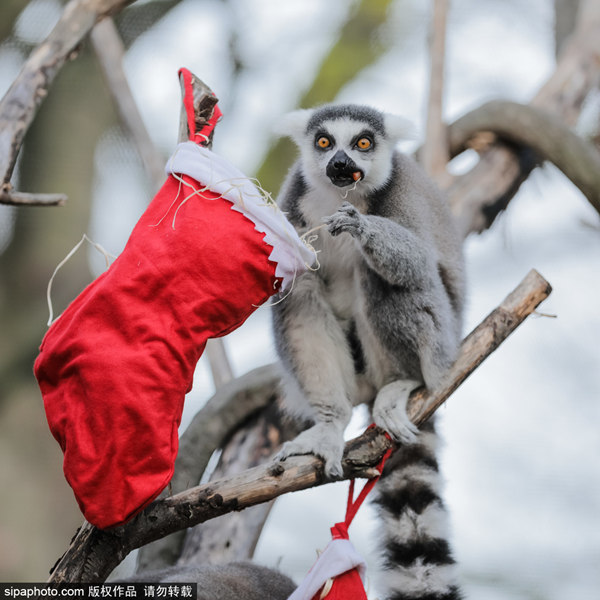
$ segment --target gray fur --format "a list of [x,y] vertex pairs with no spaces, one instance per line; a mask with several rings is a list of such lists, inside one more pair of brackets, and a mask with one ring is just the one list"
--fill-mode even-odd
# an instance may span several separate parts
[[211,565],[197,566],[189,565],[175,566],[160,570],[143,572],[125,580],[127,582],[168,583],[197,583],[197,600],[286,600],[296,587],[292,580],[288,577],[275,570],[248,562],[235,562],[224,565]]
[[[314,422],[312,427],[284,446],[279,459],[295,454],[313,453],[323,458],[328,476],[340,476],[344,429],[349,421],[353,405],[363,402],[373,403],[373,420],[398,440],[411,444],[416,438],[416,431],[406,416],[406,401],[411,390],[422,384],[433,390],[456,357],[461,332],[464,292],[462,244],[443,196],[413,160],[395,149],[396,142],[408,129],[402,119],[361,106],[343,105],[293,113],[286,120],[287,132],[299,146],[301,156],[284,183],[278,202],[300,233],[325,225],[317,234],[318,268],[299,276],[290,295],[273,307],[274,329],[278,352],[286,369],[285,406],[289,412]],[[358,149],[357,140],[365,136],[373,143],[368,150]],[[324,135],[331,144],[325,150],[316,143]],[[352,182],[352,173],[360,174],[360,181]]]

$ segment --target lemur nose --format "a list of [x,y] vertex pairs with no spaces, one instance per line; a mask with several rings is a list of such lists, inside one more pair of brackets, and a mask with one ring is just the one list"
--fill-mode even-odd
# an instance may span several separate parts
[[331,163],[334,168],[341,169],[347,166],[351,160],[349,156],[343,151],[339,150],[331,159]]

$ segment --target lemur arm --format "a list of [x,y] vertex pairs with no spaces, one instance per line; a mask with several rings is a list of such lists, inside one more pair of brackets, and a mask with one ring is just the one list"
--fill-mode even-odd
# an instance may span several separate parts
[[334,214],[324,219],[330,232],[333,236],[346,232],[353,236],[361,245],[362,253],[372,269],[389,284],[398,286],[415,284],[431,285],[431,275],[435,273],[436,263],[422,240],[407,228],[389,219],[373,215],[362,215],[350,202],[344,202]]

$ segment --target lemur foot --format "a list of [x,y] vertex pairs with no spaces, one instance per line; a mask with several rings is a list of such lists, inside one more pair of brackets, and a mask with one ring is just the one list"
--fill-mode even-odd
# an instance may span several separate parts
[[399,380],[384,386],[378,393],[374,403],[373,412],[373,419],[376,425],[388,432],[395,441],[405,444],[411,444],[415,443],[419,432],[418,428],[409,420],[406,410],[408,398],[412,391],[421,385],[419,382],[411,380]]
[[275,456],[275,460],[283,461],[290,456],[312,454],[323,459],[325,466],[325,474],[328,478],[335,479],[341,477],[343,473],[341,464],[344,447],[343,433],[336,427],[329,424],[319,423],[301,433],[293,440],[285,443],[282,448]]
[[335,213],[322,219],[322,221],[326,224],[331,235],[336,236],[345,231],[354,237],[360,237],[364,231],[363,215],[348,201],[342,203]]

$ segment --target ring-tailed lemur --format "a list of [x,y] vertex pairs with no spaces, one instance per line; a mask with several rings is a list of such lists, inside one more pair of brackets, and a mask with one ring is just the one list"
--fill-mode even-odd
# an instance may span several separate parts
[[282,133],[290,136],[299,147],[300,156],[283,185],[278,202],[300,234],[325,226],[314,245],[318,251],[318,268],[299,276],[291,293],[273,306],[274,331],[278,352],[286,370],[284,407],[292,414],[313,422],[312,426],[283,447],[277,458],[282,460],[291,455],[312,453],[324,459],[326,473],[332,477],[340,476],[344,429],[348,424],[354,404],[370,402],[374,422],[405,445],[394,457],[395,466],[379,485],[377,501],[382,511],[388,565],[386,580],[393,598],[459,599],[444,527],[445,513],[439,493],[432,423],[419,436],[406,414],[406,402],[412,389],[423,384],[432,390],[456,357],[461,332],[464,286],[461,241],[441,193],[411,158],[394,149],[397,141],[406,135],[408,125],[403,119],[358,105],[329,105],[313,110],[293,112],[285,121]]

